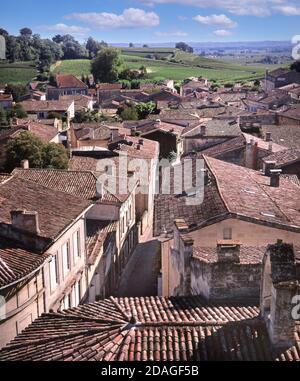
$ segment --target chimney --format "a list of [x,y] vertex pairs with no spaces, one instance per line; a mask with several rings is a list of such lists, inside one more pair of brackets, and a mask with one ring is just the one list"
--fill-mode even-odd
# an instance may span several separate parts
[[271,141],[267,142],[269,143],[268,146],[268,150],[271,152],[273,152],[273,142]]
[[265,139],[266,142],[268,142],[272,141],[272,133],[270,132],[266,132]]
[[96,188],[95,199],[97,200],[101,200],[103,195],[103,187],[102,183],[101,183],[97,180],[96,184]]
[[161,120],[160,119],[156,119],[155,123],[156,121],[156,125],[157,124],[161,125]]
[[293,319],[293,310],[294,306],[293,299],[299,290],[299,283],[297,279],[296,263],[294,253],[293,245],[284,243],[279,239],[275,245],[269,245],[263,261],[263,269],[261,293],[261,315],[266,324],[270,339],[274,347],[283,348],[289,348],[295,344],[295,339],[296,317]]
[[221,240],[217,242],[217,246],[218,262],[227,263],[240,263],[240,243],[239,241],[229,240]]
[[141,145],[139,143],[136,147],[137,150],[141,150]]
[[258,143],[252,139],[246,144],[245,157],[245,166],[250,169],[257,169],[258,155]]
[[144,140],[143,139],[139,139],[139,143],[140,145],[144,145]]
[[21,168],[26,169],[26,170],[29,169],[29,162],[26,158],[25,160],[22,160],[21,163]]
[[263,164],[263,171],[266,177],[267,176],[271,176],[271,170],[274,170],[276,166],[276,161],[264,161]]
[[136,134],[137,128],[136,127],[132,127],[131,130],[131,136],[135,136]]
[[200,132],[202,136],[205,136],[206,134],[206,125],[201,125],[200,128]]
[[280,175],[282,172],[282,170],[280,169],[273,169],[271,170],[270,171],[270,186],[273,187],[277,187],[277,189],[280,185]]
[[35,212],[32,212],[24,210],[13,210],[9,213],[11,214],[11,218],[12,226],[20,230],[28,232],[35,234],[40,234],[39,224],[38,213],[34,211]]

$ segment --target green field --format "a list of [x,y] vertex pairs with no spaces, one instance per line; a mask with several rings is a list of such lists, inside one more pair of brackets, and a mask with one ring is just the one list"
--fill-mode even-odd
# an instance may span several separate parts
[[17,63],[0,63],[0,84],[14,83],[15,84],[25,84],[32,80],[36,76],[37,72],[34,63],[30,62],[19,62]]
[[[149,79],[161,78],[172,79],[180,81],[193,76],[198,77],[203,76],[211,80],[213,79],[217,81],[224,82],[244,80],[245,81],[263,77],[265,69],[263,65],[257,66],[244,66],[233,63],[215,60],[211,60],[193,55],[177,53],[173,59],[179,62],[172,62],[169,60],[156,60],[130,54],[122,55],[124,66],[134,69],[139,69],[142,65],[146,66]],[[53,73],[72,74],[81,77],[82,74],[86,75],[90,73],[90,60],[65,60],[57,63],[52,69]]]

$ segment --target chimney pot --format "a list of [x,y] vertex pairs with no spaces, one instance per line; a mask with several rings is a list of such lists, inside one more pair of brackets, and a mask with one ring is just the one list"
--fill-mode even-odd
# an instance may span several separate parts
[[265,139],[266,142],[268,142],[272,141],[272,133],[270,132],[266,132]]
[[282,170],[278,169],[272,169],[274,170],[270,170],[270,186],[273,187],[279,187],[280,185],[280,175],[282,172]]
[[200,130],[201,128],[201,135],[205,136],[206,134],[206,125],[201,125]]
[[29,169],[29,162],[26,158],[25,160],[22,160],[21,163],[21,167],[24,169]]
[[264,161],[263,166],[263,171],[266,177],[267,176],[271,176],[271,170],[274,170],[276,166],[276,161]]

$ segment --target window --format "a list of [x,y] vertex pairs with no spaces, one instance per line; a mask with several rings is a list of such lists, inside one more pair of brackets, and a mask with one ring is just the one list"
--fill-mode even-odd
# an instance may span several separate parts
[[70,265],[69,247],[69,243],[67,242],[62,246],[62,251],[63,267],[63,271],[64,277],[69,271],[71,266]]
[[80,236],[79,231],[76,231],[73,235],[73,247],[74,263],[76,263],[78,258],[80,258]]
[[81,294],[80,286],[80,282],[76,282],[75,287],[75,306],[78,306],[80,302],[81,297],[80,292]]
[[49,265],[50,273],[50,288],[51,292],[54,292],[58,283],[58,276],[57,261],[57,257],[55,256],[53,256]]
[[231,240],[232,238],[232,228],[224,228],[223,231],[223,239],[226,240]]

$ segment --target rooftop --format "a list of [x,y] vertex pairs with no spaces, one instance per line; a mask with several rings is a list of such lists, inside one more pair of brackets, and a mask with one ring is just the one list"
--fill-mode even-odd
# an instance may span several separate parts
[[[259,310],[255,305],[233,304],[207,304],[199,296],[166,298],[156,297],[128,298],[112,298],[56,313],[44,314],[28,327],[0,352],[0,360],[21,361],[43,360],[74,361],[94,360],[99,361],[164,361],[246,360],[299,360],[299,345],[280,351],[273,351],[264,323],[258,318]],[[299,342],[299,332],[295,337]]]
[[61,192],[57,190],[48,188],[34,181],[29,181],[15,175],[0,185],[0,219],[2,223],[11,224],[11,218],[10,211],[19,209],[38,212],[40,232],[40,236],[47,238],[54,239],[68,226],[91,205],[90,201]]
[[57,88],[78,88],[82,89],[83,88],[87,88],[88,86],[76,77],[77,76],[66,74],[57,74],[56,77]]
[[22,107],[28,112],[53,111],[67,111],[72,104],[73,100],[64,101],[60,100],[44,101],[39,101],[33,100],[31,101],[25,101],[21,102]]
[[26,249],[22,246],[14,241],[10,240],[6,238],[0,237],[0,287],[6,286],[21,279],[32,272],[36,269],[43,264],[50,254],[43,254]]
[[264,158],[264,161],[276,161],[276,166],[277,168],[286,166],[287,165],[298,162],[300,161],[300,149],[293,148],[285,150],[274,153],[271,155]]

